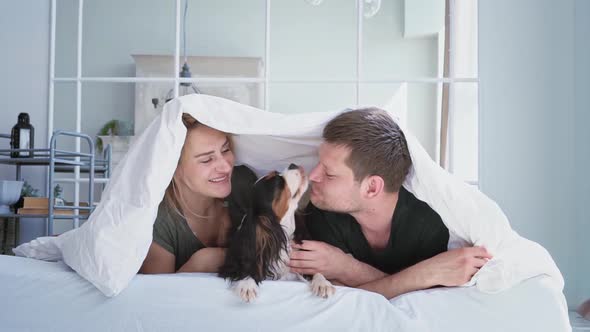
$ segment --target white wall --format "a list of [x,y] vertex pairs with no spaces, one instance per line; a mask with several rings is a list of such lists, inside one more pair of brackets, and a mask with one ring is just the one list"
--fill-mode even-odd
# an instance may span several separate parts
[[573,304],[590,298],[590,249],[588,245],[590,233],[590,210],[587,206],[590,202],[590,177],[588,173],[590,169],[590,42],[590,0],[575,0],[575,7],[575,121],[575,179],[576,191],[575,195],[576,203],[576,232],[577,236],[576,240],[578,257],[577,284],[579,288]]
[[[586,81],[583,96],[578,96],[574,104],[574,82],[581,84],[575,65],[586,68],[586,80],[589,57],[581,58],[588,50],[588,34],[580,33],[574,41],[574,17],[580,30],[587,28],[589,18],[587,1],[577,9],[585,8],[585,14],[574,14],[574,1],[530,0],[481,0],[479,10],[479,50],[481,143],[480,154],[480,177],[482,190],[496,200],[510,218],[512,226],[522,235],[540,243],[548,249],[565,277],[565,291],[570,307],[575,307],[584,296],[580,295],[582,279],[588,280],[590,263],[587,254],[580,253],[583,238],[588,236],[588,226],[582,226],[582,207],[588,205],[587,190],[583,199],[576,188],[588,183],[587,167],[582,169],[576,161],[583,158],[588,165],[588,155],[578,156],[582,149],[588,151],[588,134],[580,132],[586,129],[588,102]],[[579,57],[574,65],[574,49]],[[587,44],[579,49],[574,45]]]
[[[0,120],[0,132],[9,134],[12,127],[17,121],[18,112],[28,112],[35,130],[35,147],[47,147],[47,126],[48,64],[50,5],[50,1],[26,0],[1,0],[0,5],[0,44],[2,48],[0,55]],[[45,170],[37,166],[23,167],[22,175],[32,186],[38,189],[40,194],[45,194]],[[22,219],[21,224],[21,238],[26,241],[43,234],[45,226],[42,219]],[[16,171],[14,166],[0,165],[0,179],[15,179]],[[0,139],[0,148],[5,149],[9,148],[9,140]]]

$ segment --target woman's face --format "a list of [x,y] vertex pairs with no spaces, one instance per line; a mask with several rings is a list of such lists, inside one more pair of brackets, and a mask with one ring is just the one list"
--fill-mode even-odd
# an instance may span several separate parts
[[195,128],[188,131],[181,155],[179,164],[174,175],[176,181],[187,187],[191,192],[200,194],[206,197],[221,198],[227,197],[231,191],[231,176],[234,163],[234,157],[229,137],[227,134],[204,125],[200,125]]

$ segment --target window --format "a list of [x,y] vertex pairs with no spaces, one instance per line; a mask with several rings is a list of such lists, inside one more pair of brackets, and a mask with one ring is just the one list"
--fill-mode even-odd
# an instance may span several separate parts
[[[55,129],[64,129],[96,135],[104,124],[114,119],[126,124],[129,134],[139,134],[149,120],[159,112],[167,99],[193,90],[191,84],[200,91],[232,99],[275,112],[285,113],[336,110],[359,105],[373,105],[393,109],[417,137],[433,159],[466,181],[477,184],[478,170],[477,1],[469,0],[196,0],[52,0],[49,120],[49,134]],[[180,70],[187,61],[193,77],[181,77]],[[80,184],[74,180],[76,192]]]

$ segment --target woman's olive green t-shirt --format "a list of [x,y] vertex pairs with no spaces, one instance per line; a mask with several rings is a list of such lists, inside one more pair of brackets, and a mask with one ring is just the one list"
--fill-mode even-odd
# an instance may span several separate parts
[[[166,203],[165,198],[159,205],[158,212],[153,229],[153,241],[175,256],[175,270],[177,270],[185,264],[196,251],[206,247],[198,238],[198,234],[194,234],[185,220],[182,216]],[[225,200],[228,208],[232,225],[239,224],[246,208],[248,203],[250,189],[256,180],[256,174],[246,166],[236,166],[233,171],[231,180],[232,186],[232,192]]]

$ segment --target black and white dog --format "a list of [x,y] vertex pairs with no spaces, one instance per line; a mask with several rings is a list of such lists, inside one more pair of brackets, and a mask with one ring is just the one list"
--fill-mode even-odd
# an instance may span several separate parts
[[[252,302],[257,296],[259,291],[258,286],[263,280],[306,280],[299,275],[290,272],[287,264],[291,248],[290,241],[294,239],[296,224],[295,213],[301,198],[308,188],[308,180],[303,169],[295,164],[291,165],[281,173],[274,171],[259,179],[254,185],[248,209],[241,222],[235,229],[228,248],[224,265],[220,268],[219,276],[231,281],[234,291],[246,302]],[[322,275],[318,273],[313,276],[310,284],[312,292],[318,296],[327,298],[335,292],[333,285]]]

